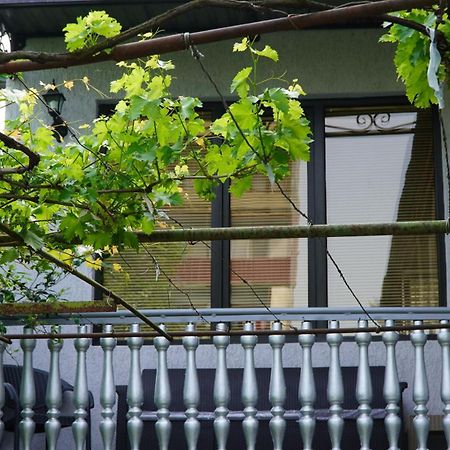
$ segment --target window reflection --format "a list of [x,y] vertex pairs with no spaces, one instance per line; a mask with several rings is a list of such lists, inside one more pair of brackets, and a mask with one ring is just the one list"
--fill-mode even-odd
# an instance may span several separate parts
[[[265,239],[261,240],[231,241],[231,268],[235,273],[231,273],[231,307],[262,307],[261,301],[270,308],[306,307],[308,303],[308,264],[307,243],[306,239]],[[252,188],[240,198],[231,197],[231,214],[232,226],[293,225],[306,223],[285,199],[276,187],[272,188],[266,177],[259,175],[254,178]],[[293,163],[290,177],[282,181],[282,188],[303,211],[307,212],[307,163]],[[258,295],[258,299],[250,287],[239,278],[236,273],[247,281]]]
[[[329,223],[389,222],[415,220],[432,220],[436,218],[434,158],[432,142],[432,121],[430,111],[390,110],[386,108],[370,112],[362,110],[356,111],[331,110],[326,120],[326,169],[327,215]],[[328,248],[344,271],[350,283],[366,306],[437,306],[438,301],[437,236],[391,236],[334,238],[328,239]],[[354,302],[333,267],[329,264],[328,268],[329,298],[328,305],[333,306],[352,306]]]

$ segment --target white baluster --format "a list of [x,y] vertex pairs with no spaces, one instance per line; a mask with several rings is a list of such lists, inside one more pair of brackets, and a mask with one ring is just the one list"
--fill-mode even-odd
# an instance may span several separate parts
[[[48,419],[45,424],[45,428],[47,445],[48,450],[56,450],[57,441],[60,433],[61,425],[59,419],[62,402],[62,391],[59,361],[59,355],[63,345],[63,341],[60,339],[50,339],[48,342],[48,348],[50,352],[50,366],[46,392],[46,402],[48,409],[47,413]],[[60,328],[59,326],[56,332],[60,334]]]
[[[102,438],[104,450],[113,450],[113,440],[115,432],[115,422],[113,419],[114,413],[113,408],[115,404],[115,387],[113,365],[113,351],[118,341],[112,337],[104,337],[100,339],[100,344],[103,350],[103,369],[101,390],[100,394],[101,414],[102,418],[100,422],[100,430]],[[104,325],[103,331],[110,334],[113,330],[111,325]]]
[[[399,336],[397,332],[393,331],[388,331],[383,333],[382,339],[386,348],[386,358],[385,377],[383,389],[384,398],[386,402],[386,410],[385,425],[386,433],[389,445],[389,450],[400,450],[398,444],[401,427],[401,420],[399,416],[400,407],[399,406],[401,393],[400,392],[399,380],[396,359],[396,346]],[[392,328],[395,324],[393,320],[386,320],[385,325]]]
[[[312,334],[300,334],[298,339],[302,350],[302,366],[300,374],[299,389],[299,401],[301,405],[301,415],[299,421],[300,431],[304,450],[312,450],[312,443],[314,435],[315,426],[314,405],[316,398],[316,393],[312,362],[312,347],[315,341],[315,336]],[[303,330],[311,330],[311,322],[303,322],[302,327]]]
[[[342,437],[344,422],[342,418],[342,406],[344,395],[343,383],[341,370],[339,349],[343,339],[341,333],[331,333],[327,335],[327,341],[330,348],[330,364],[328,376],[327,397],[330,405],[329,409],[330,413],[330,417],[328,421],[328,427],[332,446],[332,450],[340,450],[340,445]],[[331,329],[338,329],[339,325],[337,321],[331,321],[330,326]]]
[[[164,336],[159,336],[154,339],[154,345],[158,355],[157,373],[155,383],[154,401],[157,408],[157,420],[155,427],[160,450],[167,450],[169,444],[171,429],[171,423],[169,419],[170,412],[169,409],[171,398],[171,396],[167,360],[167,350],[169,346],[169,342]],[[161,324],[161,329],[165,330],[165,326]]]
[[88,424],[86,418],[88,414],[89,402],[89,397],[87,377],[86,357],[86,353],[91,343],[91,339],[82,336],[87,333],[87,325],[80,325],[78,328],[78,333],[79,337],[75,339],[74,346],[76,350],[77,356],[76,372],[74,388],[74,405],[75,409],[74,414],[75,419],[72,425],[72,431],[74,438],[76,450],[84,450],[85,448],[88,431]]
[[[23,353],[23,364],[20,393],[20,402],[22,409],[22,419],[19,426],[21,443],[22,443],[22,450],[31,450],[31,443],[35,429],[35,423],[33,419],[34,414],[33,409],[36,396],[33,369],[33,355],[32,353],[36,345],[36,340],[31,338],[27,339],[21,339],[20,343]],[[33,334],[33,329],[26,327],[24,329],[24,334],[31,335]]]
[[[196,450],[200,429],[200,423],[197,418],[199,413],[197,408],[200,400],[200,390],[197,371],[196,360],[196,351],[199,345],[199,338],[195,336],[184,336],[183,343],[186,353],[186,368],[183,394],[184,404],[186,408],[185,414],[187,418],[184,424],[184,427],[188,450]],[[187,333],[195,331],[195,326],[189,323],[186,328]]]
[[[357,426],[361,444],[361,450],[370,450],[370,441],[373,425],[373,421],[370,415],[371,414],[372,388],[368,354],[368,347],[371,341],[371,335],[367,332],[360,332],[356,334],[356,341],[359,348],[359,363],[357,376],[356,393],[356,398],[359,404],[358,411]],[[358,324],[359,328],[367,328],[368,324],[367,320],[360,320]]]
[[[427,341],[427,337],[423,330],[416,330],[411,333],[411,340],[415,348],[415,366],[413,390],[413,400],[416,405],[414,409],[415,415],[413,422],[414,429],[416,434],[417,450],[427,450],[427,441],[429,429],[429,423],[427,403],[429,398],[429,393],[424,354],[424,347]],[[423,321],[415,321],[414,324],[421,325]]]
[[4,363],[4,352],[6,348],[6,343],[0,340],[0,445],[2,441],[4,433],[4,423],[2,419],[3,417],[3,410],[5,403],[4,371],[3,367]]
[[[127,390],[128,416],[127,428],[130,445],[130,450],[139,450],[143,427],[141,416],[142,414],[142,406],[144,398],[143,386],[141,372],[141,363],[140,352],[143,345],[143,337],[128,337],[127,342],[130,352],[130,357],[129,380]],[[131,324],[130,328],[130,332],[137,333],[141,330],[139,324]]]
[[[226,350],[230,341],[229,335],[213,336],[213,342],[216,349],[217,360],[214,384],[214,401],[216,406],[215,411],[214,429],[217,443],[217,450],[225,450],[228,436],[230,423],[227,417],[229,411],[228,406],[230,395],[230,391],[227,371],[226,354]],[[227,328],[225,324],[219,323],[215,329],[219,331],[226,331]]]
[[[269,343],[272,348],[272,366],[269,390],[269,399],[272,405],[271,412],[273,416],[269,422],[269,426],[273,442],[274,450],[282,450],[286,424],[284,417],[284,405],[286,397],[286,387],[282,363],[282,349],[285,342],[285,335],[269,335]],[[281,330],[282,326],[280,322],[274,322],[272,326],[272,330],[277,331]]]
[[[442,352],[441,390],[441,398],[444,405],[443,412],[443,428],[447,443],[447,448],[450,449],[450,330],[447,328],[442,328],[438,334],[438,340],[441,346]],[[442,320],[440,324],[449,325],[449,320]]]
[[[257,336],[253,335],[245,335],[241,337],[241,344],[244,349],[244,364],[242,388],[242,402],[244,406],[244,413],[245,417],[242,424],[247,450],[254,450],[258,431],[258,421],[256,418],[257,411],[256,406],[258,398],[258,387],[255,368],[254,357],[254,349],[258,340]],[[252,322],[246,322],[244,326],[244,331],[253,331],[254,329]]]

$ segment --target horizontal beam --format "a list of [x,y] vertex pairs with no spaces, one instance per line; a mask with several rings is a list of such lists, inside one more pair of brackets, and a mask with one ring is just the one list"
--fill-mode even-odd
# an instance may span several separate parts
[[[409,325],[380,326],[376,327],[359,327],[325,328],[299,329],[292,328],[277,330],[253,330],[249,331],[241,330],[217,330],[175,331],[171,332],[171,337],[175,339],[190,336],[206,337],[223,336],[260,336],[283,335],[287,336],[314,335],[323,335],[339,333],[344,334],[351,334],[364,332],[375,333],[380,333],[394,331],[434,330],[449,329],[450,323],[444,323],[424,324],[420,322]],[[32,339],[44,340],[45,339],[74,339],[82,337],[95,339],[107,337],[113,337],[119,339],[125,339],[130,337],[153,338],[160,336],[158,332],[116,332],[112,332],[70,333],[39,333],[33,334],[27,333],[11,334],[7,334],[0,337],[9,343],[13,340]]]
[[[366,314],[359,308],[355,307],[339,308],[313,307],[309,308],[272,308],[270,312],[264,308],[219,308],[199,309],[198,313],[190,309],[144,309],[139,311],[156,323],[200,323],[205,320],[211,323],[225,322],[268,321],[278,320],[285,321],[328,321],[332,320],[347,321],[356,321],[367,318]],[[39,318],[39,324],[58,325],[73,325],[76,318],[77,323],[89,325],[96,324],[123,324],[139,323],[140,319],[135,317],[131,312],[124,310],[113,312],[89,312],[74,314],[47,315]],[[373,319],[382,321],[387,319],[412,321],[419,320],[438,320],[445,319],[450,320],[450,308],[444,307],[367,307],[367,311]],[[6,325],[19,325],[23,323],[25,318],[18,316],[14,318],[0,316],[0,321]]]
[[[189,43],[196,45],[267,33],[292,30],[298,30],[349,22],[361,19],[376,17],[390,12],[430,7],[439,3],[437,0],[380,0],[378,1],[307,14],[291,15],[286,17],[255,22],[192,33],[189,36]],[[176,34],[144,41],[130,43],[115,46],[110,52],[102,52],[92,56],[85,56],[76,54],[55,54],[53,59],[47,62],[21,61],[16,61],[0,64],[0,73],[9,74],[28,71],[53,69],[88,64],[110,60],[121,61],[134,59],[152,55],[184,50],[189,46],[184,34]]]
[[223,240],[264,239],[303,238],[342,237],[387,235],[410,235],[429,234],[448,233],[450,229],[448,221],[442,220],[436,221],[420,221],[385,223],[335,225],[335,224],[318,225],[241,227],[207,228],[160,230],[155,231],[150,235],[137,235],[142,242],[189,242]]
[[[386,223],[342,224],[272,226],[240,227],[173,229],[156,230],[152,234],[136,233],[137,238],[141,243],[162,242],[191,242],[225,240],[270,239],[303,238],[344,237],[391,235],[420,235],[450,233],[450,223],[445,220],[434,220],[432,221],[415,221]],[[0,247],[24,246],[23,241],[15,240],[6,235],[0,235]],[[66,242],[59,233],[47,235],[48,240],[70,244],[82,244],[76,241]]]

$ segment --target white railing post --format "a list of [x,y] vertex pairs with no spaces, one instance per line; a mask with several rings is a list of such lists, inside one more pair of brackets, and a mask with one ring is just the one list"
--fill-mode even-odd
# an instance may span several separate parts
[[[301,334],[298,339],[302,350],[302,364],[299,383],[299,401],[301,405],[301,415],[299,421],[300,432],[303,443],[303,450],[312,450],[312,445],[315,427],[314,405],[316,398],[316,392],[315,385],[312,362],[312,348],[316,337],[312,334]],[[310,322],[303,322],[302,327],[303,330],[310,330],[312,327]]]
[[[441,346],[442,352],[441,388],[441,398],[444,405],[443,412],[443,428],[445,435],[448,449],[450,449],[450,330],[447,328],[442,328],[438,334],[438,340]],[[447,320],[442,320],[440,324],[448,325],[449,321]]]
[[[198,406],[200,399],[200,390],[197,371],[196,360],[196,351],[199,345],[199,338],[195,336],[184,336],[183,343],[186,353],[186,368],[183,393],[184,404],[186,408],[185,414],[187,419],[184,424],[184,428],[188,450],[196,450],[200,429],[200,423],[197,418],[199,413]],[[186,326],[186,332],[191,332],[195,331],[195,326],[191,323]]]
[[[258,421],[256,418],[257,409],[256,408],[258,397],[258,386],[256,376],[254,357],[254,349],[258,340],[257,336],[253,335],[245,335],[241,337],[241,344],[244,349],[244,365],[242,387],[242,402],[244,406],[244,413],[245,417],[242,424],[247,450],[254,450],[256,442],[258,429]],[[244,331],[250,332],[254,330],[252,322],[246,322],[244,326]]]
[[[285,410],[284,405],[286,397],[286,387],[282,362],[282,351],[285,341],[285,335],[269,335],[269,343],[272,348],[272,366],[269,391],[269,399],[272,405],[271,412],[273,416],[269,422],[269,426],[273,442],[273,446],[274,450],[282,450],[286,424],[284,417]],[[272,326],[272,331],[278,331],[282,329],[282,322],[274,322]]]
[[[358,411],[357,426],[361,444],[361,450],[370,450],[370,441],[373,425],[373,420],[371,416],[371,408],[370,404],[372,400],[372,388],[371,377],[368,354],[368,347],[371,341],[371,335],[367,332],[360,332],[356,334],[356,339],[359,349],[359,361],[357,377],[356,392],[356,398],[359,404]],[[368,324],[367,320],[360,320],[357,325],[361,328],[367,328]]]
[[[113,450],[113,440],[115,432],[115,422],[113,419],[114,413],[113,408],[115,404],[115,388],[113,364],[113,351],[118,341],[112,337],[104,337],[100,339],[100,344],[103,350],[103,367],[102,382],[100,394],[101,414],[100,428],[103,444],[103,450]],[[104,325],[103,331],[106,333],[112,333],[113,330],[112,325]]]
[[[413,400],[416,405],[414,409],[415,415],[413,422],[414,429],[416,434],[417,450],[427,450],[427,442],[429,430],[429,423],[427,403],[429,398],[429,392],[424,355],[424,347],[427,341],[427,337],[423,330],[414,330],[411,334],[411,341],[415,348],[415,365],[413,391]],[[422,321],[415,321],[414,325],[422,325]]]
[[78,328],[78,333],[79,337],[76,338],[74,344],[76,350],[77,356],[76,372],[74,388],[74,405],[75,409],[74,414],[75,419],[72,425],[72,431],[74,438],[76,450],[84,450],[88,433],[88,424],[86,418],[88,416],[89,400],[89,396],[87,376],[86,357],[86,353],[91,343],[90,339],[82,336],[87,333],[87,325],[80,325]]
[[[217,450],[225,450],[229,431],[230,423],[227,417],[229,411],[228,406],[230,396],[230,392],[226,359],[226,351],[230,341],[230,337],[226,335],[213,336],[213,342],[216,349],[217,360],[214,384],[215,419],[213,424],[217,443]],[[218,323],[216,327],[217,331],[227,331],[227,326],[223,323]]]
[[[63,340],[55,338],[57,339],[48,339],[48,348],[50,352],[50,367],[48,381],[46,391],[46,402],[48,409],[47,415],[48,419],[45,424],[45,430],[48,450],[56,450],[57,441],[60,433],[61,425],[59,419],[62,402],[62,391],[60,371],[59,360],[59,355],[63,345]],[[56,333],[60,333],[60,328],[59,326]]]
[[[332,446],[332,450],[340,450],[340,445],[342,437],[344,422],[342,418],[342,405],[344,397],[344,392],[339,351],[343,338],[341,333],[336,333],[327,334],[327,341],[330,348],[330,364],[328,376],[327,396],[329,404],[330,417],[328,421],[328,428]],[[331,329],[338,329],[340,324],[336,321],[331,321],[330,326]]]
[[[170,385],[167,362],[167,351],[170,343],[164,336],[159,336],[154,339],[154,345],[158,356],[157,371],[155,385],[154,401],[157,408],[157,421],[155,425],[155,428],[159,444],[159,450],[168,450],[171,431],[171,423],[169,419],[170,412],[169,409],[171,397]],[[165,325],[160,325],[161,329],[165,330]]]
[[[22,409],[22,419],[19,425],[20,434],[20,438],[23,450],[32,450],[31,444],[35,429],[35,423],[33,419],[34,413],[33,408],[35,404],[35,400],[36,396],[33,369],[33,351],[36,345],[36,340],[31,338],[27,339],[21,339],[20,343],[23,353],[23,363],[20,394],[20,402]],[[29,335],[33,335],[33,329],[25,326],[24,330],[24,334]]]
[[[385,377],[383,389],[383,393],[386,404],[385,428],[390,450],[400,450],[398,444],[401,427],[401,419],[399,416],[400,407],[399,406],[401,396],[396,358],[396,345],[400,335],[394,331],[383,332],[382,339],[386,348],[386,358]],[[386,320],[385,325],[392,328],[396,323],[392,320]]]
[[[130,352],[130,357],[129,378],[127,390],[128,416],[127,429],[130,445],[130,450],[139,450],[143,427],[143,423],[141,418],[142,412],[142,406],[144,398],[143,386],[141,372],[141,365],[140,352],[144,341],[142,337],[128,337],[127,342]],[[139,324],[131,324],[130,328],[130,332],[137,333],[141,330]]]

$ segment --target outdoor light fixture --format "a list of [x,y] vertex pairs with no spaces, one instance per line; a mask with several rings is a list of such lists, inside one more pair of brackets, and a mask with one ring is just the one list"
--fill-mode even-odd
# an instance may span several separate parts
[[61,116],[62,107],[66,99],[62,93],[56,88],[55,82],[53,79],[53,84],[54,88],[49,90],[42,96],[47,106],[49,114],[53,119],[52,128],[53,126],[53,133],[58,142],[62,142],[64,138],[68,133],[68,129],[67,125]]

